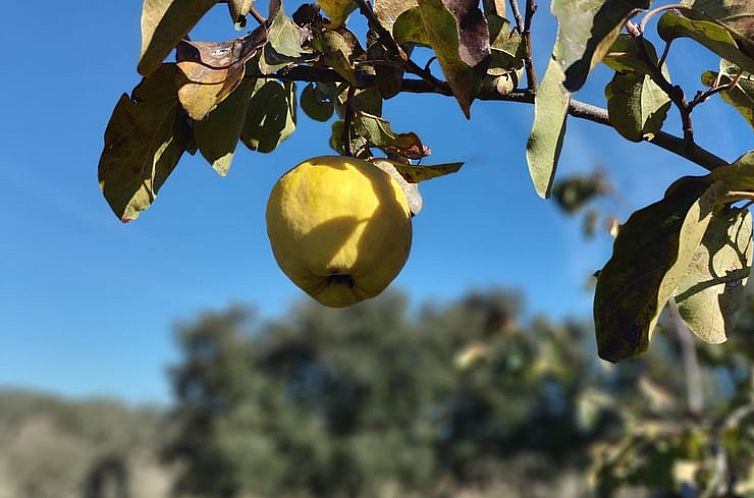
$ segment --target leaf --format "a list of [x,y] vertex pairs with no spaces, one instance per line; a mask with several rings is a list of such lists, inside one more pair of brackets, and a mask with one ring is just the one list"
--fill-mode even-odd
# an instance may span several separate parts
[[488,18],[491,16],[505,17],[506,13],[506,0],[483,0],[482,2],[484,11]]
[[227,3],[230,16],[237,30],[243,29],[246,25],[246,16],[250,11],[255,1],[256,0],[227,0]]
[[396,42],[403,45],[408,44],[412,44],[430,47],[431,43],[429,34],[426,29],[418,6],[405,11],[398,17],[393,25],[393,35]]
[[376,17],[387,30],[392,33],[394,24],[400,15],[407,10],[418,5],[416,0],[374,0],[374,7],[373,9]]
[[[628,34],[620,34],[613,43],[608,52],[603,58],[602,62],[613,70],[620,72],[632,72],[651,75],[653,71],[645,61],[643,51],[637,44],[637,39]],[[643,37],[642,40],[650,55],[651,60],[656,64],[658,59],[654,45]],[[663,71],[666,72],[666,66],[663,64]]]
[[181,41],[177,48],[176,58],[178,62],[178,97],[184,108],[192,119],[200,121],[235,90],[244,78],[246,63],[256,54],[258,49],[265,43],[266,35],[264,29],[258,28],[248,35],[228,42],[197,42]]
[[711,220],[715,203],[724,191],[722,183],[717,181],[711,185],[697,181],[683,181],[675,183],[662,200],[635,212],[621,228],[615,241],[612,256],[600,273],[597,282],[594,301],[594,316],[600,358],[615,362],[635,356],[646,350],[659,314],[684,279]]
[[353,85],[358,85],[351,60],[351,58],[363,53],[363,49],[358,45],[358,42],[351,32],[342,27],[344,33],[332,30],[327,30],[320,34],[316,39],[316,48],[325,55],[323,58],[326,65],[332,68],[344,79]]
[[722,210],[714,213],[701,244],[692,258],[689,272],[681,282],[675,294],[680,314],[693,333],[703,341],[711,343],[723,343],[733,330],[735,314],[745,295],[745,289],[751,269],[752,253],[752,219],[748,209],[735,209],[726,207]]
[[406,196],[411,214],[414,216],[420,212],[423,206],[423,200],[418,188],[418,184],[409,182],[398,172],[397,165],[403,165],[403,163],[388,160],[381,158],[371,160],[373,164],[389,174],[400,186]]
[[648,75],[632,73],[616,73],[613,79],[605,88],[609,118],[612,125],[624,138],[637,142],[644,140],[652,140],[661,128],[671,105],[671,100]]
[[334,110],[334,104],[327,93],[321,91],[321,84],[315,86],[315,83],[309,83],[302,92],[300,100],[302,110],[312,119],[323,122],[328,121],[333,114]]
[[98,169],[99,184],[108,203],[121,221],[128,222],[137,218],[141,212],[152,204],[160,188],[177,164],[189,141],[190,129],[176,97],[175,80],[177,70],[175,64],[163,64],[159,69],[143,79],[134,89],[130,98],[125,93],[116,105],[105,132],[105,143]]
[[414,132],[402,133],[396,133],[392,130],[388,121],[379,117],[361,112],[357,112],[352,121],[351,128],[353,134],[365,138],[369,146],[373,146],[381,149],[387,153],[397,153],[409,159],[420,159],[430,154],[429,149],[423,145],[418,136]]
[[216,4],[218,0],[196,0],[189,2],[182,0],[144,0],[141,19],[141,26],[142,40],[140,57],[137,68],[139,73],[146,76],[159,68],[160,64],[207,11]]
[[329,28],[335,28],[344,24],[348,16],[356,7],[356,5],[353,0],[317,0],[317,3],[322,9],[330,20]]
[[406,164],[398,161],[388,160],[384,160],[394,165],[398,173],[409,183],[418,183],[457,172],[463,166],[462,162],[442,164],[438,165],[418,165]]
[[[754,75],[745,71],[735,84],[729,89],[720,91],[719,94],[724,101],[735,108],[747,121],[753,129],[754,127]],[[726,68],[721,68],[720,85],[730,85],[733,81],[734,75],[743,70],[728,63]],[[718,78],[718,73],[707,71],[702,76],[702,83],[711,87]],[[726,61],[722,60],[721,66],[726,65]]]
[[296,123],[296,110],[295,85],[292,81],[281,84],[274,80],[258,79],[250,101],[244,124],[241,133],[241,141],[252,150],[267,153],[272,151],[295,131]]
[[657,28],[659,35],[666,41],[681,37],[691,38],[704,46],[721,57],[730,61],[749,72],[754,72],[754,60],[742,50],[740,46],[727,29],[714,21],[700,20],[693,20],[673,12],[666,12],[659,20]]
[[711,182],[720,181],[724,183],[726,190],[731,191],[745,191],[754,192],[754,151],[749,151],[728,166],[715,169],[705,177]]
[[636,9],[648,9],[650,0],[553,0],[551,7],[552,13],[558,18],[558,30],[553,55],[561,66],[565,77],[563,83],[567,90],[574,92],[583,87],[589,73],[602,59],[618,36],[622,27]]
[[209,115],[205,120],[194,123],[194,135],[197,146],[201,154],[222,177],[226,175],[232,162],[234,154],[246,117],[251,95],[256,85],[256,79],[246,77],[236,91],[213,111]]
[[489,54],[489,32],[486,20],[476,2],[472,0],[435,0],[419,0],[418,8],[427,36],[450,88],[466,117],[470,118],[470,107],[474,93],[474,68],[481,64]]
[[293,63],[310,61],[316,57],[308,48],[303,47],[306,35],[284,12],[281,4],[275,5],[271,4],[272,14],[267,36],[268,42],[265,46],[259,65],[262,74],[269,75]]
[[[376,116],[361,112],[356,112],[351,122],[350,133],[350,144],[352,154],[358,157],[368,157],[368,147],[376,147],[389,154],[397,154],[408,159],[419,159],[427,156],[431,153],[428,147],[424,146],[418,136],[414,132],[404,133],[395,133],[391,128],[388,121]],[[340,153],[345,153],[342,143],[344,121],[340,120],[333,124],[330,146]]]
[[691,6],[694,12],[698,12],[710,19],[717,21],[732,33],[737,39],[743,43],[743,47],[750,55],[754,55],[751,50],[754,39],[754,3],[750,0],[695,0]]
[[527,161],[531,178],[539,197],[548,198],[551,192],[552,186],[566,128],[566,120],[570,97],[563,87],[562,83],[564,76],[561,67],[555,60],[551,60],[535,97],[535,115],[532,130],[527,143]]

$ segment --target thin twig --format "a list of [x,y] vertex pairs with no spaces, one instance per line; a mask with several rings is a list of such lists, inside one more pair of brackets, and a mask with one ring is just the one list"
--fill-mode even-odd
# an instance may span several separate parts
[[519,5],[517,0],[508,0],[511,7],[512,15],[516,24],[517,31],[522,35],[524,31],[524,21],[520,11]]
[[715,94],[735,87],[740,80],[743,74],[743,69],[729,82],[721,85],[720,80],[721,75],[719,74],[711,88],[703,92],[697,92],[696,96],[692,100],[688,105],[689,113],[698,105],[704,102]]
[[535,0],[526,0],[526,8],[524,22],[524,29],[522,35],[522,41],[524,45],[524,60],[527,78],[527,85],[528,89],[534,91],[537,87],[537,78],[533,60],[533,56],[531,32],[531,25],[533,17],[537,10],[537,5]]
[[267,19],[263,16],[252,6],[251,5],[249,12],[260,25],[261,26],[267,26]]
[[351,145],[351,125],[354,112],[353,113],[352,101],[355,91],[355,87],[351,84],[348,89],[346,100],[344,106],[344,120],[341,141],[343,146],[344,152],[346,156],[352,156]]
[[689,7],[689,6],[678,3],[673,4],[669,4],[660,6],[647,12],[644,16],[640,22],[638,26],[639,31],[643,34],[645,30],[646,25],[650,19],[659,13],[670,10],[690,11],[694,10]]

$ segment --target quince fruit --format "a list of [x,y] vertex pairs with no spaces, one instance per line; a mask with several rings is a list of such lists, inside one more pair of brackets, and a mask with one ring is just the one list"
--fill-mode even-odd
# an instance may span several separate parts
[[411,215],[406,196],[398,183],[387,173],[369,162],[345,156],[321,156],[304,161],[283,175],[274,186],[268,201],[266,212],[267,231],[276,261],[285,274],[299,287],[322,304],[332,307],[345,307],[380,294],[398,274],[406,262],[410,250],[412,235]]

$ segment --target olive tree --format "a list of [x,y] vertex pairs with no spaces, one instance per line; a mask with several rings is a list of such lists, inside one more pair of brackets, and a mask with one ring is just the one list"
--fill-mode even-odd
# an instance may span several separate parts
[[[254,8],[254,0],[144,0],[141,22],[142,44],[138,70],[143,80],[117,103],[107,129],[99,170],[100,187],[116,215],[124,222],[133,220],[152,203],[184,153],[200,153],[221,176],[228,172],[238,140],[254,151],[269,153],[295,131],[298,106],[312,119],[325,122],[336,116],[329,133],[329,145],[341,155],[389,161],[409,185],[458,170],[461,164],[421,165],[417,163],[430,152],[415,132],[396,132],[382,113],[383,101],[403,93],[430,93],[455,99],[467,119],[474,101],[503,101],[534,105],[534,120],[525,153],[535,192],[544,199],[550,197],[568,119],[584,119],[613,128],[626,140],[651,143],[706,170],[704,175],[677,178],[660,201],[636,211],[618,230],[611,259],[598,274],[593,305],[599,356],[614,362],[643,353],[666,303],[675,303],[682,319],[699,339],[715,344],[726,340],[749,273],[752,254],[752,220],[747,208],[754,198],[754,152],[747,152],[730,163],[698,145],[694,138],[693,111],[717,94],[754,126],[754,0],[695,0],[652,6],[648,0],[553,0],[550,7],[559,24],[547,71],[538,78],[532,58],[536,1],[463,0],[329,0],[283,7],[281,0],[271,0],[265,15]],[[702,90],[684,89],[672,82],[666,61],[675,39],[688,38],[720,56],[719,68],[701,75]],[[191,40],[189,32],[210,9],[224,2],[233,24],[242,29],[248,21],[256,26],[247,33],[225,43]],[[600,62],[615,72],[605,91],[605,108],[573,98]],[[680,114],[681,129],[675,134],[663,129],[669,111]],[[348,26],[357,18],[365,20],[369,31],[361,38]],[[416,47],[430,48],[432,55],[425,65],[415,62]],[[164,61],[175,49],[175,62]]]

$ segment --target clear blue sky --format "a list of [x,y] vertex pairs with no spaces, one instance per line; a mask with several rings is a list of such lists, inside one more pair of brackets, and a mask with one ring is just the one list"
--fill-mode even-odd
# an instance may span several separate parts
[[[176,357],[171,326],[192,319],[202,310],[221,308],[231,303],[249,303],[271,317],[304,296],[276,267],[265,234],[264,207],[271,185],[286,170],[307,157],[328,153],[329,126],[313,122],[300,113],[297,133],[272,154],[264,155],[239,149],[229,176],[221,179],[199,157],[184,157],[154,204],[137,222],[122,226],[111,213],[97,186],[97,165],[107,121],[117,98],[137,84],[140,2],[70,2],[47,11],[34,2],[4,2],[0,27],[4,74],[0,82],[0,199],[0,386],[23,386],[76,396],[113,395],[135,402],[169,400],[164,368]],[[384,113],[398,131],[416,130],[434,152],[429,162],[466,161],[459,174],[423,184],[424,211],[416,218],[412,256],[393,286],[409,293],[415,301],[448,301],[469,289],[502,286],[524,290],[530,312],[589,317],[592,293],[585,288],[586,277],[602,265],[610,253],[607,237],[587,243],[581,239],[579,222],[565,218],[552,203],[539,200],[530,185],[524,152],[533,112],[529,105],[476,102],[469,123],[451,99],[434,96],[406,96],[388,101]],[[676,175],[702,171],[651,145],[627,143],[609,128],[571,119],[561,162],[562,175],[604,166],[622,192],[620,201],[609,206],[624,218],[632,210],[657,199]],[[718,101],[695,113],[698,133],[704,145],[729,160],[752,146],[752,133],[744,121]],[[675,80],[697,88],[700,70],[716,68],[715,57],[679,42],[670,66]],[[537,57],[540,75],[549,54],[555,26],[545,3],[535,18]],[[196,38],[226,39],[235,36],[223,5],[200,26]],[[578,97],[600,105],[608,70],[598,69],[594,80]],[[678,129],[674,111],[669,128]],[[288,2],[289,13],[298,5]]]

